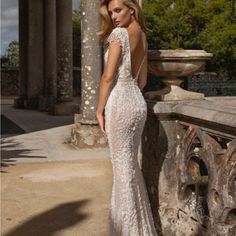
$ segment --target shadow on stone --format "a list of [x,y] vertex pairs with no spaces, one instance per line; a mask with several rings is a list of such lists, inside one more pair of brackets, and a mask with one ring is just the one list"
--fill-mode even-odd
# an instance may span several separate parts
[[21,134],[25,133],[25,131],[5,116],[3,115],[1,115],[1,135],[8,135],[6,136]]
[[[89,217],[89,214],[84,213],[80,213],[80,209],[86,205],[90,201],[86,199],[86,200],[77,201],[66,203],[61,204],[49,210],[35,216],[25,222],[21,225],[17,227],[9,232],[2,236],[34,236],[38,235],[47,236],[51,236],[55,235],[55,233],[70,227],[79,223]],[[79,235],[78,231],[76,234]]]
[[33,151],[30,149],[24,149],[20,148],[21,144],[17,142],[16,142],[12,139],[1,139],[1,163],[0,161],[1,170],[0,172],[3,173],[7,173],[6,171],[1,168],[7,167],[14,165],[17,161],[18,158],[48,158],[45,156],[35,156],[27,155]]

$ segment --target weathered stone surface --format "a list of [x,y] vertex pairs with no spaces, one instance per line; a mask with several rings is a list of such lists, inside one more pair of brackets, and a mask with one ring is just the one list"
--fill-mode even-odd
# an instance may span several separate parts
[[103,137],[101,136],[99,127],[96,125],[91,125],[77,124],[75,128],[72,128],[71,139],[71,143],[76,146],[80,148],[90,148],[103,147],[107,147],[107,143]]
[[97,126],[99,125],[89,124],[81,124],[80,122],[81,118],[81,114],[76,114],[75,117],[75,125],[72,129],[71,134],[71,138],[70,142],[74,145],[80,148],[91,148],[102,147],[106,147],[108,146],[107,142],[103,136],[102,135],[99,127]]
[[236,232],[236,201],[235,197],[236,189],[235,183],[236,175],[236,113],[234,105],[236,101],[233,97],[229,98],[208,98],[204,101],[160,102],[148,101],[149,113],[142,139],[142,148],[143,152],[142,167],[150,198],[156,225],[160,235],[168,236],[171,235],[184,235],[188,236],[203,235],[212,235],[233,236]]
[[44,48],[44,83],[43,96],[40,96],[39,103],[39,109],[43,111],[52,111],[57,99],[57,77],[56,44],[56,0],[52,0],[50,1],[44,0],[44,41],[45,41]]
[[57,26],[56,38],[57,36],[57,63],[58,89],[58,101],[72,101],[72,44],[72,1],[65,0],[57,1],[56,9],[57,21],[56,28]]
[[96,117],[96,109],[97,103],[99,82],[101,78],[101,66],[102,64],[101,59],[102,57],[101,52],[101,48],[99,45],[99,39],[97,33],[99,29],[99,11],[96,10],[99,8],[99,1],[90,1],[82,0],[81,3],[81,71],[81,105],[80,114],[75,114],[75,121],[76,127],[72,131],[72,135],[71,140],[73,144],[82,148],[103,147],[107,145],[99,130],[98,123]]
[[36,100],[43,92],[44,69],[43,56],[43,42],[44,38],[43,31],[43,1],[28,1],[28,26],[27,61],[28,65],[27,66],[27,99],[31,99]]
[[97,124],[96,115],[97,95],[99,83],[101,76],[101,57],[101,48],[99,45],[99,39],[97,33],[99,29],[99,11],[97,10],[99,7],[99,1],[93,0],[89,1],[85,0],[81,0],[81,54],[81,66],[82,72],[81,89],[82,87],[81,112],[82,116],[80,122],[84,124]]

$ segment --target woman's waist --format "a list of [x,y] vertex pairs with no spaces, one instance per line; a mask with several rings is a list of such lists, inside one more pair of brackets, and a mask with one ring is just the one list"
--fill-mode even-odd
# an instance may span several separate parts
[[125,84],[129,85],[133,85],[137,86],[138,84],[137,80],[136,80],[132,78],[120,79],[118,78],[116,82],[116,85],[121,85]]
[[141,92],[138,87],[129,87],[129,86],[124,88],[124,87],[115,86],[111,92],[111,93],[108,99],[110,104],[119,104],[123,106],[130,105],[142,106],[146,106],[146,102]]

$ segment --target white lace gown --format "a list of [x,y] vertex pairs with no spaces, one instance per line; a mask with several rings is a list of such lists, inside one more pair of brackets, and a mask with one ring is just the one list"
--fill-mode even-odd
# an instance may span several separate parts
[[[137,157],[139,144],[141,140],[141,136],[147,115],[147,105],[139,88],[137,82],[138,75],[143,64],[143,60],[135,79],[132,77],[131,66],[131,59],[128,30],[125,28],[116,27],[112,32],[107,39],[107,43],[117,41],[121,46],[122,50],[122,54],[115,81],[105,107],[105,127],[108,137],[108,141],[113,171],[113,183],[108,225],[108,236],[152,236],[157,235],[155,230],[149,201],[145,184],[141,170],[139,166]],[[108,47],[106,47],[104,58],[106,64],[108,56]]]

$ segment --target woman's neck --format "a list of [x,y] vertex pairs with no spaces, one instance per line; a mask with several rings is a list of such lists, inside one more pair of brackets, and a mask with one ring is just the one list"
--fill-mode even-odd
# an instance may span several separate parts
[[136,20],[135,18],[129,25],[127,28],[127,29],[132,30],[139,28],[140,28],[140,26]]

